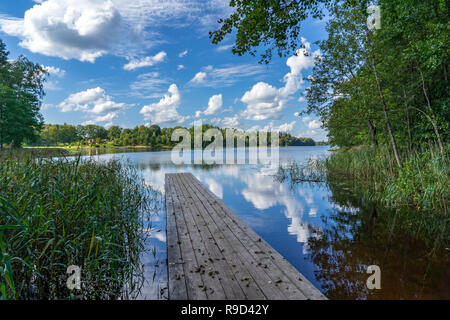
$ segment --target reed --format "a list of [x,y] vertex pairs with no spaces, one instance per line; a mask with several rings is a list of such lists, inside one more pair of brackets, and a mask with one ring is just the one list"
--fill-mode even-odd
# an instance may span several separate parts
[[[64,158],[52,160],[27,156],[28,157],[4,157],[0,163],[0,299],[116,299],[133,294],[138,291],[142,281],[140,276],[142,266],[138,260],[143,248],[143,212],[149,203],[149,190],[141,181],[137,170],[118,161],[111,161],[104,163],[78,158],[69,160]],[[81,280],[82,286],[81,290],[69,291],[66,286],[67,276],[66,272],[69,265],[76,265],[82,268]]]
[[412,207],[425,212],[447,215],[450,202],[450,194],[448,186],[450,185],[450,167],[447,159],[438,152],[424,150],[404,157],[404,168],[398,168],[392,160],[393,158],[388,149],[381,148],[377,150],[370,148],[359,147],[346,150],[338,151],[323,161],[328,175],[337,178],[350,178],[360,185],[368,198],[379,201],[390,207]]

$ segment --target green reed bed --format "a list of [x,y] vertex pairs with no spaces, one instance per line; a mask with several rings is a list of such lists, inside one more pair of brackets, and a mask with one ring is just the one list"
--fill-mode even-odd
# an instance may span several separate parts
[[450,194],[449,190],[450,180],[450,168],[448,160],[437,152],[429,151],[417,152],[408,156],[404,156],[404,168],[399,168],[395,163],[392,156],[388,150],[381,148],[377,149],[360,147],[347,150],[343,150],[336,152],[324,161],[323,166],[329,175],[339,178],[349,177],[366,190],[366,196],[371,199],[380,201],[391,207],[411,207],[428,212],[447,215],[450,202]]
[[[141,182],[138,172],[134,169],[117,161],[102,163],[78,158],[74,160],[61,159],[53,160],[30,158],[21,160],[4,158],[0,160],[0,299],[114,299],[128,297],[139,290],[141,265],[138,260],[143,247],[143,217],[141,213],[149,201],[148,190]],[[66,272],[69,265],[81,266],[81,290],[68,291],[66,284],[68,276]]]

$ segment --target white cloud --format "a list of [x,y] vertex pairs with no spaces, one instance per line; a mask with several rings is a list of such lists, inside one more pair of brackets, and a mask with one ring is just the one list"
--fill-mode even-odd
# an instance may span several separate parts
[[66,71],[56,67],[50,66],[46,66],[42,65],[42,68],[47,71],[50,75],[53,75],[59,78],[61,78],[65,76]]
[[140,68],[152,66],[165,60],[167,56],[166,52],[162,51],[153,56],[148,56],[141,59],[133,59],[123,67],[124,70],[128,70],[129,71],[134,70]]
[[282,112],[288,100],[300,89],[303,82],[302,74],[302,70],[308,69],[314,65],[314,58],[321,53],[317,50],[312,54],[309,53],[311,49],[310,44],[302,37],[305,48],[297,50],[296,55],[292,56],[287,59],[286,65],[290,68],[290,72],[285,75],[283,79],[285,86],[278,89],[264,82],[259,82],[253,86],[251,90],[246,92],[240,100],[247,105],[242,114],[247,120],[280,120],[282,117]]
[[285,123],[273,128],[272,131],[285,132],[291,132],[294,128],[295,123],[296,125],[296,121],[294,121],[290,123]]
[[[320,121],[316,119],[312,119],[312,117],[310,116],[306,116],[302,118],[302,122],[310,129],[320,129],[322,124],[321,121]],[[298,116],[300,116],[299,114]]]
[[123,103],[114,102],[112,98],[106,94],[105,90],[99,87],[95,87],[87,90],[72,94],[58,105],[62,112],[80,111],[87,114],[89,114],[94,117],[85,123],[89,124],[107,122],[110,126],[113,120],[117,117],[120,112],[130,105]]
[[65,59],[75,59],[92,62],[109,51],[109,43],[116,38],[118,28],[121,22],[121,15],[111,1],[67,0],[68,1],[49,0],[34,6],[25,12],[23,19],[12,19],[8,18],[0,20],[0,29],[6,33],[21,38],[20,45],[33,52]]
[[296,123],[296,121],[294,121],[290,123],[285,123],[278,125],[275,124],[272,120],[269,124],[263,127],[257,125],[252,127],[249,131],[257,131],[276,132],[285,132],[289,133],[293,131]]
[[279,92],[275,87],[263,82],[259,82],[249,91],[247,91],[241,99],[243,103],[247,104],[247,108],[242,113],[245,118],[251,120],[264,120],[273,119],[277,120],[281,119],[284,106],[286,100],[280,99]]
[[177,110],[181,103],[181,95],[176,84],[172,84],[168,89],[168,93],[163,96],[159,102],[144,106],[141,110],[140,113],[144,115],[145,120],[149,120],[153,123],[180,123],[184,122],[187,118],[180,115]]
[[235,128],[235,129],[239,127],[241,123],[238,115],[236,113],[233,117],[217,118],[212,119],[211,122],[216,125],[222,128]]
[[180,70],[185,69],[185,66],[183,65],[178,65],[177,68],[177,70]]
[[227,51],[233,47],[233,44],[226,44],[228,45],[223,45],[216,48],[218,49],[215,49],[219,52]]
[[178,57],[181,58],[187,55],[188,54],[188,50],[186,50],[178,54]]
[[206,3],[202,0],[141,0],[137,1],[119,0],[37,0],[35,5],[26,11],[22,19],[8,16],[0,16],[0,30],[10,35],[21,39],[20,45],[33,52],[62,58],[93,62],[98,58],[109,53],[123,57],[130,56],[140,56],[149,48],[164,41],[164,28],[192,25],[195,29],[203,31],[214,28],[217,24],[217,19],[226,15],[231,9],[226,0],[213,0]]
[[318,120],[313,120],[308,123],[308,128],[311,129],[317,129],[321,128],[321,122]]
[[194,77],[189,83],[192,84],[201,84],[205,82],[207,75],[205,72],[198,72]]
[[151,72],[145,73],[137,76],[137,80],[130,85],[131,90],[130,95],[135,96],[141,98],[152,98],[159,97],[163,96],[167,86],[170,82],[170,79],[159,76],[161,75],[157,72]]
[[249,77],[253,77],[257,76],[262,75],[267,71],[265,67],[261,65],[244,64],[240,65],[229,66],[229,65],[219,67],[207,66],[201,69],[203,71],[198,72],[195,76],[189,83],[191,86],[220,88],[233,85],[234,84],[243,78]]
[[219,110],[222,108],[223,104],[222,94],[218,94],[211,97],[209,100],[208,106],[206,110],[202,112],[201,111],[197,111],[196,114],[196,118],[200,117],[201,114],[206,115],[213,115]]

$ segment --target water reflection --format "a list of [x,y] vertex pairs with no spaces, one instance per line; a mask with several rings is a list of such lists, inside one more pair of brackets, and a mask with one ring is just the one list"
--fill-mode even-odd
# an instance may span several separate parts
[[[339,183],[309,183],[295,184],[274,180],[277,168],[260,165],[219,165],[176,166],[172,164],[169,152],[109,154],[99,156],[98,159],[120,158],[129,161],[141,169],[146,183],[158,191],[160,198],[159,214],[153,216],[149,230],[149,252],[145,258],[147,284],[140,298],[151,299],[165,298],[167,285],[165,224],[163,201],[165,173],[190,172],[219,197],[238,215],[263,238],[277,250],[327,296],[334,299],[409,298],[449,298],[449,280],[448,253],[438,259],[432,259],[427,256],[428,249],[423,243],[412,239],[396,229],[395,213],[352,195],[350,189]],[[301,163],[312,157],[318,157],[327,155],[327,147],[291,147],[280,149],[280,163],[287,163],[293,160]],[[382,272],[382,290],[369,291],[364,284],[367,278],[366,267],[372,264],[380,265]]]

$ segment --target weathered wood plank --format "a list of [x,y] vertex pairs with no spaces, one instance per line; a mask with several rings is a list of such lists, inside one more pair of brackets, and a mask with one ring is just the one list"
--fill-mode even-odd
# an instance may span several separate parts
[[190,299],[194,300],[213,299],[296,299],[325,299],[327,298],[273,248],[253,231],[226,206],[223,201],[205,187],[191,174],[166,174],[166,198],[169,294],[169,299]]
[[[184,273],[187,289],[188,299],[195,300],[207,300],[206,292],[203,290],[204,286],[203,276],[199,273],[195,272],[199,267],[199,263],[197,260],[189,233],[184,218],[184,213],[182,208],[182,204],[176,192],[176,184],[173,180],[173,175],[169,175],[172,187],[171,190],[173,202],[174,203],[175,221],[179,239],[178,244],[182,253]],[[169,275],[169,277],[173,275]]]
[[180,174],[173,177],[175,184],[175,188],[180,200],[183,204],[183,209],[187,230],[192,241],[194,251],[198,264],[198,268],[193,272],[198,273],[202,276],[204,284],[204,288],[201,289],[205,291],[208,299],[221,300],[226,298],[224,290],[219,280],[215,275],[210,273],[216,270],[213,259],[211,256],[211,251],[206,248],[206,243],[202,238],[201,229],[200,231],[201,226],[197,224],[192,216],[194,214],[191,206],[192,200],[188,193],[184,191],[184,186],[180,180]]
[[176,225],[174,208],[172,196],[172,188],[170,176],[166,175],[165,180],[165,193],[166,215],[167,249],[167,264],[169,277],[168,280],[168,298],[174,300],[187,300],[188,298],[183,263],[179,241],[178,233]]

